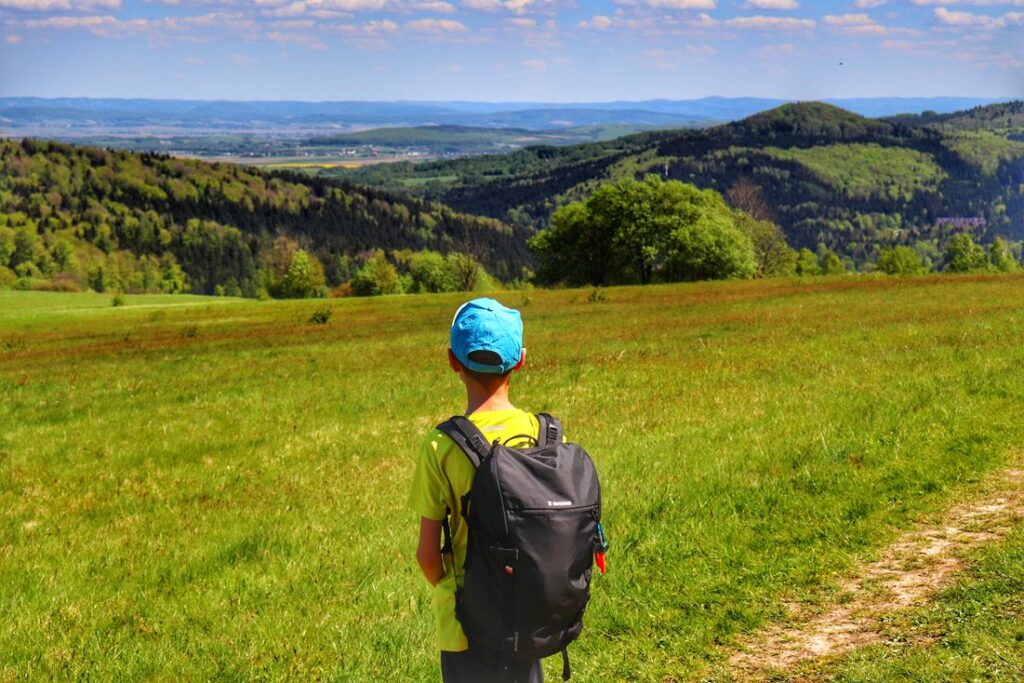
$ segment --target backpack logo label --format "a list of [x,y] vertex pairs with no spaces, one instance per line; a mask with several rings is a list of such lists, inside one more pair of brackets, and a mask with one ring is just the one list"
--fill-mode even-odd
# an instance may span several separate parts
[[572,501],[547,501],[547,505],[550,507],[566,507],[572,505]]

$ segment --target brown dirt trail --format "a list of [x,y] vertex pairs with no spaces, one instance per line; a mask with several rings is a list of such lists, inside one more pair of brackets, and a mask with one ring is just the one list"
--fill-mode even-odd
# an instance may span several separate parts
[[791,623],[771,627],[754,636],[729,658],[729,675],[739,681],[763,680],[814,659],[838,656],[860,647],[886,641],[880,619],[891,612],[921,604],[951,582],[954,574],[963,568],[966,552],[980,545],[998,540],[1005,536],[1014,524],[1024,519],[1024,469],[1012,468],[1003,470],[985,485],[982,495],[973,501],[957,504],[942,515],[937,524],[908,531],[881,552],[880,558],[864,567],[840,585],[843,600],[816,614],[804,614],[799,606],[791,606]]

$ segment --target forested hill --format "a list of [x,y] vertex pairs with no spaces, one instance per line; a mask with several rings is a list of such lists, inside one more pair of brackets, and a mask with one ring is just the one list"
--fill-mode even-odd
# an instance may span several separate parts
[[919,115],[906,115],[889,118],[892,122],[910,126],[929,127],[944,131],[987,131],[999,133],[1024,133],[1024,101],[1009,102],[978,107],[966,111],[944,114],[929,111]]
[[[814,248],[821,243],[860,263],[874,259],[882,247],[904,243],[938,251],[950,233],[971,229],[982,241],[1000,235],[1014,239],[1024,239],[1024,143],[1013,140],[1011,132],[949,132],[925,125],[909,125],[899,120],[870,120],[825,103],[789,104],[735,123],[699,131],[672,131],[631,136],[606,143],[561,148],[535,147],[509,155],[367,169],[348,175],[353,181],[418,193],[464,211],[495,217],[522,225],[544,228],[556,207],[582,197],[604,180],[655,173],[723,192],[735,206],[778,222],[792,246]],[[993,105],[1011,110],[1016,105]]]
[[[270,174],[232,165],[27,140],[20,142],[0,141],[0,265],[17,269],[21,277],[51,277],[60,272],[88,281],[81,284],[103,289],[103,278],[113,270],[130,270],[143,278],[181,279],[174,274],[183,270],[192,291],[254,294],[258,289],[259,259],[278,235],[287,235],[323,261],[329,283],[344,279],[345,256],[380,248],[469,252],[500,277],[516,277],[528,260],[527,227],[512,228],[495,220],[464,215],[430,202],[295,174]],[[152,289],[149,279],[142,287]]]

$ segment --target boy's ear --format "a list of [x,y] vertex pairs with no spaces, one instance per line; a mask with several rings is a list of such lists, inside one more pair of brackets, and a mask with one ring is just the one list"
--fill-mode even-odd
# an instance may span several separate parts
[[450,368],[455,372],[458,373],[462,371],[463,367],[461,363],[457,358],[450,347],[448,350],[448,359]]
[[513,366],[513,371],[518,371],[524,366],[526,357],[526,348],[522,348],[520,359],[514,367]]

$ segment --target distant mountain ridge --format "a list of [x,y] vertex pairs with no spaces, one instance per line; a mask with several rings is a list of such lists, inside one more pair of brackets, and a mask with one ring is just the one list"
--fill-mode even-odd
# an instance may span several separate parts
[[[316,102],[286,101],[209,101],[132,99],[0,97],[0,130],[12,135],[21,129],[50,125],[65,126],[69,135],[80,129],[117,126],[122,127],[165,126],[187,128],[207,127],[228,130],[250,129],[258,126],[291,127],[350,127],[413,126],[436,124],[490,127],[514,127],[541,130],[564,127],[614,123],[641,125],[706,125],[737,120],[793,101],[783,99],[710,97],[687,100],[658,99],[634,102],[564,103],[413,102],[409,101],[383,102],[357,101]],[[826,101],[866,116],[888,116],[932,111],[947,113],[1003,101],[997,98],[936,97],[930,98],[882,98],[830,99]]]
[[[787,104],[729,124],[693,131],[659,131],[628,136],[607,142],[561,147],[532,147],[503,156],[369,168],[342,174],[354,182],[419,194],[469,213],[486,215],[525,226],[543,228],[557,207],[587,196],[600,182],[655,173],[735,196],[742,193],[758,212],[777,221],[793,246],[812,248],[823,244],[859,264],[875,259],[881,246],[913,243],[936,255],[950,232],[969,228],[984,240],[998,235],[1024,240],[1024,145],[1007,135],[993,132],[949,132],[927,125],[906,125],[898,119],[870,119],[825,103]],[[990,111],[1015,110],[1016,104],[995,104]],[[971,116],[984,119],[988,110],[979,109]]]

